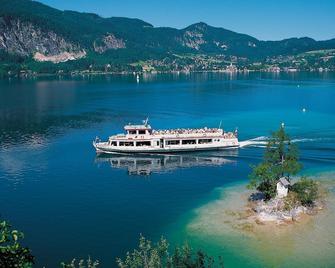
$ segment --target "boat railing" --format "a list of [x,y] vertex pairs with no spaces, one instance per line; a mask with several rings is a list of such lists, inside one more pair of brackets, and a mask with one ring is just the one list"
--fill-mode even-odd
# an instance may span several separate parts
[[223,131],[222,129],[214,128],[202,128],[200,129],[179,129],[161,130],[153,130],[152,133],[154,135],[166,135],[173,134],[171,135],[182,134],[180,135],[187,134],[219,134],[223,133]]
[[[200,129],[180,129],[158,130],[152,130],[152,131],[149,136],[151,135],[154,136],[170,135],[177,138],[178,137],[186,137],[189,135],[194,135],[198,137],[204,137],[208,136],[213,135],[217,136],[218,135],[228,139],[236,138],[237,137],[236,133],[232,132],[224,132],[222,129],[218,128],[204,128]],[[123,133],[122,134],[118,134],[108,137],[111,139],[125,138],[129,136]],[[142,138],[150,138],[146,135],[132,135],[129,137]]]

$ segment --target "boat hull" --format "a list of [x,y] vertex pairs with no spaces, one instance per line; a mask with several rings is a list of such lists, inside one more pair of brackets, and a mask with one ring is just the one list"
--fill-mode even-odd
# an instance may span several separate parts
[[239,148],[239,144],[238,143],[233,145],[225,145],[206,147],[196,147],[198,146],[183,148],[138,148],[134,149],[130,148],[116,148],[112,146],[109,146],[104,143],[92,143],[95,148],[97,153],[116,154],[151,154],[156,153],[160,154],[169,153],[179,153],[186,152],[205,151],[222,150],[227,149],[235,149]]

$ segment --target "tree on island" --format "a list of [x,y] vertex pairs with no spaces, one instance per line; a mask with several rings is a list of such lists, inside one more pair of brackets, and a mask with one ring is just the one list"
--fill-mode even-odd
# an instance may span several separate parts
[[319,197],[319,188],[317,182],[314,181],[305,177],[302,177],[299,181],[292,185],[291,189],[292,191],[296,196],[301,205],[306,206],[312,206],[314,205],[314,201]]
[[263,160],[261,163],[253,167],[252,173],[250,175],[250,182],[247,188],[256,189],[264,194],[265,200],[268,200],[276,196],[276,184],[280,178],[285,177],[290,181],[290,176],[298,173],[301,169],[302,165],[298,161],[298,150],[296,145],[292,143],[290,138],[285,131],[283,123],[278,131],[274,132],[268,141]]

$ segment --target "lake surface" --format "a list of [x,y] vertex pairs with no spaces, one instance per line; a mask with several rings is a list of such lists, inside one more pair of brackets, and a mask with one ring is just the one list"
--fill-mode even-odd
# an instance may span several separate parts
[[[89,255],[101,261],[101,267],[113,267],[116,256],[124,256],[127,251],[135,247],[140,233],[155,241],[163,234],[174,244],[182,244],[187,238],[183,230],[193,216],[192,211],[218,198],[216,191],[232,185],[246,183],[251,164],[261,161],[263,150],[260,140],[264,139],[284,121],[287,131],[299,146],[305,174],[313,174],[335,171],[335,73],[262,74],[258,73],[233,75],[225,74],[200,73],[188,75],[184,74],[146,75],[137,85],[135,76],[102,76],[71,79],[42,78],[29,80],[0,80],[0,215],[25,233],[25,244],[29,245],[36,257],[38,267],[54,267],[62,261],[69,261],[73,258],[84,258]],[[110,134],[121,131],[123,126],[129,122],[137,123],[148,117],[153,128],[204,127],[217,127],[222,119],[224,129],[233,130],[238,126],[240,139],[251,145],[241,149],[178,155],[156,156],[130,156],[96,157],[91,141],[97,136],[105,139]],[[233,248],[226,259],[227,267],[235,267],[243,262],[245,268],[253,258],[252,253]],[[225,256],[225,251],[218,245],[210,245],[217,248],[211,251]],[[204,236],[194,246],[208,245]]]

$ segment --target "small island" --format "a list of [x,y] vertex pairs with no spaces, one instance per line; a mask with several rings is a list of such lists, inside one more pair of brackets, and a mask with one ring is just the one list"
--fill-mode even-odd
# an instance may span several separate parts
[[[333,230],[333,224],[335,220],[335,185],[334,181],[335,173],[327,172],[304,171],[299,161],[299,155],[296,143],[291,141],[283,125],[268,138],[262,159],[252,167],[249,177],[250,182],[233,182],[229,185],[215,189],[213,193],[214,199],[194,209],[186,228],[186,234],[200,245],[219,248],[222,252],[228,251],[224,256],[227,260],[236,250],[244,256],[252,256],[259,267],[298,267],[302,264],[309,267],[318,267],[318,263],[327,263],[328,267],[333,267],[335,238]],[[243,259],[240,266],[244,265]],[[308,178],[303,175],[309,174]],[[228,250],[234,248],[233,252]]]
[[291,140],[285,130],[283,123],[279,130],[273,133],[267,144],[262,162],[253,167],[252,173],[250,175],[250,182],[247,187],[256,191],[251,194],[248,200],[249,219],[253,219],[256,223],[264,223],[268,222],[285,223],[296,221],[300,219],[303,215],[314,215],[320,210],[324,208],[324,200],[325,194],[319,183],[306,177],[293,177],[303,168],[299,161],[298,148]]

